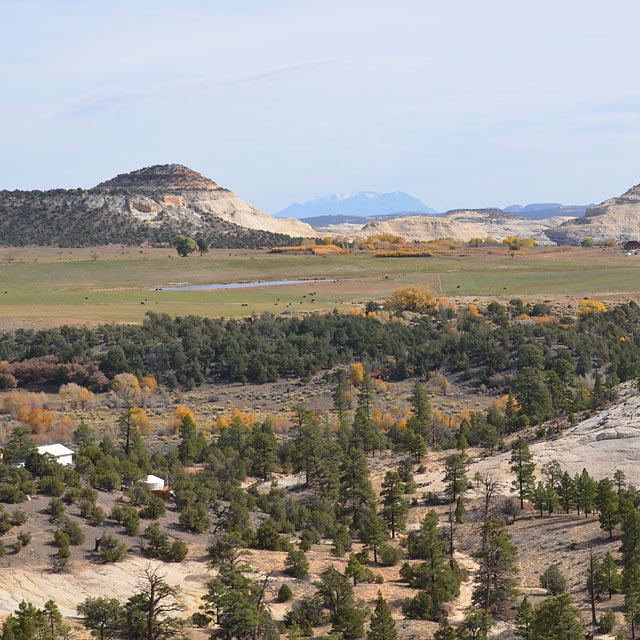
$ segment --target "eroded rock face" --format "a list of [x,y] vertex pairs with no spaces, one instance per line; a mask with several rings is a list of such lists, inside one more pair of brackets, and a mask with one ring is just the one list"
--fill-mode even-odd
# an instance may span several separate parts
[[295,237],[313,237],[317,235],[311,226],[294,218],[274,218],[242,200],[234,193],[221,187],[199,173],[179,164],[169,164],[149,167],[119,175],[96,186],[73,204],[87,210],[104,207],[116,211],[129,213],[152,225],[160,225],[169,220],[177,222],[184,221],[197,227],[204,227],[210,224],[212,217],[222,219],[244,228],[284,234]]
[[587,209],[584,217],[574,219],[555,228],[546,231],[546,235],[558,244],[579,244],[583,238],[590,237],[597,243],[603,242],[609,238],[614,238],[618,243],[640,239],[640,185],[636,185],[620,196],[609,199],[597,205]]

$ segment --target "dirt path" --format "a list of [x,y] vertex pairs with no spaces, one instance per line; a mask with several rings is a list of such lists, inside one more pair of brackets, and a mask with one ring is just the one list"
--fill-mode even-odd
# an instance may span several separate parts
[[450,623],[459,623],[464,620],[466,611],[471,605],[474,578],[479,567],[477,562],[469,555],[459,551],[454,554],[455,559],[461,568],[466,570],[468,574],[468,579],[460,585],[460,593],[458,597],[452,604],[449,616]]

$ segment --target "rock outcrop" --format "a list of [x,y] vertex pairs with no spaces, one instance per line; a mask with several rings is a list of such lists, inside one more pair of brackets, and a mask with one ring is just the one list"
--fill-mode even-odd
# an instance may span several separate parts
[[118,243],[134,245],[144,243],[169,243],[177,233],[204,237],[211,247],[254,247],[291,245],[291,237],[315,237],[316,233],[311,226],[296,219],[274,218],[239,198],[236,194],[182,165],[159,165],[120,175],[89,190],[84,189],[39,191],[0,191],[0,243],[21,246],[27,244],[68,246],[89,246]]
[[[244,228],[284,234],[294,237],[312,237],[317,235],[311,226],[293,218],[274,218],[240,199],[237,195],[187,167],[177,164],[152,166],[116,176],[112,179],[101,183],[91,190],[84,203],[87,210],[97,205],[120,210],[127,209],[133,214],[159,212],[157,219],[147,215],[144,219],[151,224],[183,219],[196,226],[206,226],[209,219],[214,216]],[[144,200],[138,197],[129,207],[122,200],[125,193],[145,194]]]
[[350,236],[366,236],[387,233],[398,235],[410,240],[427,241],[448,237],[466,242],[472,238],[484,238],[490,235],[500,241],[508,236],[531,237],[540,244],[553,244],[546,234],[547,230],[572,218],[559,216],[538,220],[524,218],[496,209],[479,210],[453,210],[441,216],[415,216],[399,217],[371,222],[361,225],[346,223],[316,228],[319,232],[344,234]]
[[584,217],[573,219],[557,227],[546,231],[546,235],[557,244],[572,245],[578,245],[584,237],[590,237],[597,243],[601,243],[612,237],[620,243],[630,240],[640,240],[640,185],[636,185],[620,196],[605,201],[586,210]]

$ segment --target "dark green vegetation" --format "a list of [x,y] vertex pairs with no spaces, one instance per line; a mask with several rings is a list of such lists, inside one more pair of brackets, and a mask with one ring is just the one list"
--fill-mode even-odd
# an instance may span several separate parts
[[[99,374],[111,378],[121,372],[156,376],[164,385],[193,387],[210,380],[265,382],[285,377],[299,377],[306,380],[319,371],[358,360],[393,381],[412,376],[429,376],[434,370],[458,377],[469,385],[487,385],[498,393],[513,393],[522,410],[509,409],[509,431],[542,421],[560,413],[571,413],[599,406],[611,399],[615,385],[640,374],[640,308],[635,302],[619,305],[607,312],[582,314],[578,319],[564,318],[561,324],[521,324],[513,319],[525,311],[537,312],[515,299],[507,306],[491,303],[483,316],[449,310],[433,311],[405,322],[384,322],[375,317],[337,313],[299,318],[280,317],[269,314],[243,320],[215,320],[192,317],[178,318],[149,313],[141,326],[104,325],[95,329],[67,327],[40,331],[20,331],[0,337],[0,359],[9,361],[1,370],[3,387],[44,388],[72,380],[98,388],[106,382]],[[583,376],[593,374],[593,389],[585,389]]]
[[81,189],[69,190],[58,189],[49,191],[0,191],[0,237],[3,245],[16,246],[34,245],[68,247],[86,247],[110,244],[121,244],[129,246],[138,246],[145,243],[170,246],[176,234],[185,233],[203,238],[210,247],[235,248],[253,248],[295,245],[297,240],[285,235],[244,228],[214,216],[204,229],[185,220],[178,223],[160,212],[156,215],[162,222],[153,225],[129,215],[104,207],[100,209],[88,209],[77,204],[89,193]]

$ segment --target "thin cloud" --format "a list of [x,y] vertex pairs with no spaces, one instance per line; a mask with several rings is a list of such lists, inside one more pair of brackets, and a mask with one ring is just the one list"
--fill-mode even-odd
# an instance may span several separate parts
[[208,76],[189,81],[156,84],[133,88],[128,86],[108,86],[75,99],[62,109],[50,116],[54,119],[61,119],[81,117],[89,117],[102,114],[112,114],[125,105],[139,101],[158,100],[166,99],[177,92],[183,97],[187,94],[194,94],[212,89],[246,85],[316,67],[317,68],[339,62],[338,58],[323,58],[292,63],[234,77],[222,76]]

